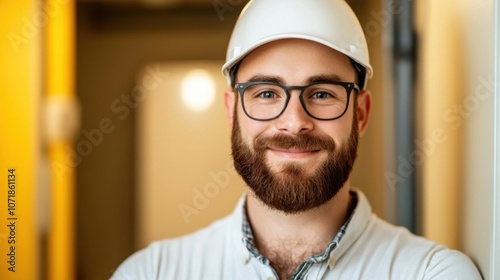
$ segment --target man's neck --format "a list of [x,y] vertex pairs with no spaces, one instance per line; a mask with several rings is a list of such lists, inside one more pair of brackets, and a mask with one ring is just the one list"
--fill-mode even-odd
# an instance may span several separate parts
[[279,275],[281,279],[289,278],[302,262],[311,256],[322,253],[348,218],[350,214],[350,197],[348,183],[338,192],[336,196],[322,206],[312,210],[297,214],[287,214],[280,211],[270,209],[255,197],[255,195],[250,191],[247,197],[247,211],[253,234],[255,245],[259,252],[269,259],[273,267]]

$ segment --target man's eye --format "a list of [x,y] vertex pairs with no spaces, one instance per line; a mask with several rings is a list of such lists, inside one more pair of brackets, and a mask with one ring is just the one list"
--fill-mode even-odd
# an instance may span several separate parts
[[310,97],[317,99],[325,99],[332,98],[334,97],[330,94],[326,92],[316,92]]
[[276,98],[277,96],[274,92],[268,91],[263,91],[265,92],[261,92],[258,96],[262,98],[267,99]]

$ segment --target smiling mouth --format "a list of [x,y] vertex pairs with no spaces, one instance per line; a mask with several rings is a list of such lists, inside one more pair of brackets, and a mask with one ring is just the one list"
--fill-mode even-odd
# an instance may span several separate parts
[[282,157],[290,159],[303,159],[317,154],[321,151],[319,150],[312,150],[290,149],[282,149],[269,147],[268,149],[271,153],[276,155]]

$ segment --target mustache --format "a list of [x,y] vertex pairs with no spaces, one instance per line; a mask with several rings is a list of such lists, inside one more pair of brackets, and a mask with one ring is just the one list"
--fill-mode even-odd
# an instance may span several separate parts
[[335,144],[334,140],[327,136],[314,135],[308,134],[302,134],[295,136],[293,136],[282,134],[271,136],[259,136],[255,139],[254,144],[256,151],[263,151],[270,147],[282,149],[287,149],[314,150],[327,150],[331,151],[335,150]]

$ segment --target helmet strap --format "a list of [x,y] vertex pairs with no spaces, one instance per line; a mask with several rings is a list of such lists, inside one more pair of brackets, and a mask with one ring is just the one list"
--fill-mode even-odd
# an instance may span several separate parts
[[349,59],[351,62],[357,75],[357,82],[360,89],[364,89],[364,85],[366,80],[366,69],[360,64],[353,60],[353,59],[349,57]]

